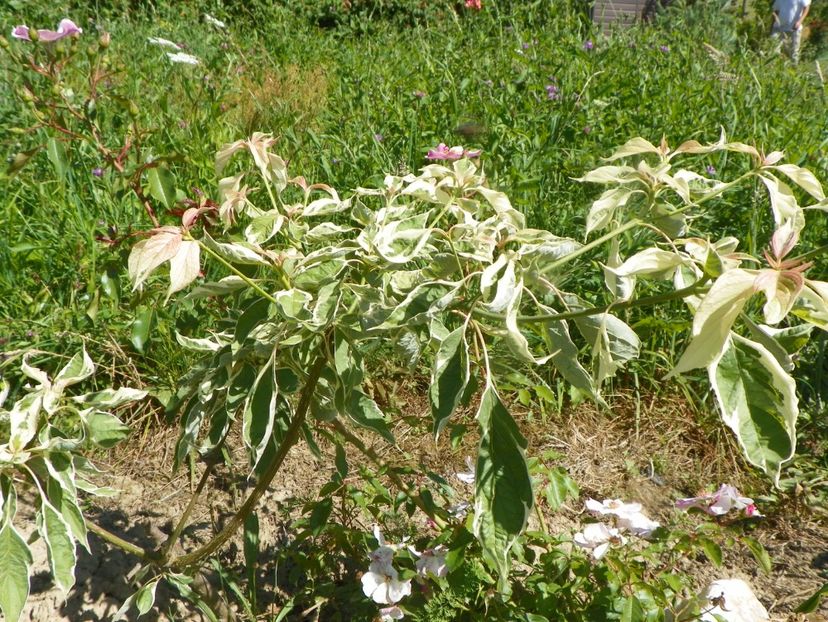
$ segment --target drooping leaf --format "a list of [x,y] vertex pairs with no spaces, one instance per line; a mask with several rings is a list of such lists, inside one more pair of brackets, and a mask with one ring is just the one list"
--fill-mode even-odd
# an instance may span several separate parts
[[245,444],[251,452],[252,462],[254,466],[259,462],[273,431],[279,393],[275,378],[273,366],[274,362],[272,358],[259,372],[245,405],[243,419],[243,437]]
[[781,466],[793,456],[796,442],[796,421],[798,414],[798,402],[795,383],[769,351],[760,344],[734,334],[725,344],[723,352],[709,367],[709,377],[717,399],[724,423],[732,429],[749,462],[760,468],[778,484]]
[[731,269],[718,278],[703,299],[696,312],[692,332],[693,338],[674,369],[668,374],[667,378],[692,369],[709,365],[722,350],[730,332],[731,327],[746,303],[754,292],[755,273],[740,269]]
[[465,389],[468,383],[470,373],[468,351],[468,345],[465,338],[465,324],[450,333],[441,343],[434,361],[431,378],[431,384],[429,392],[434,435],[438,436],[461,400]]
[[75,583],[76,547],[69,528],[62,516],[48,501],[44,499],[41,507],[42,511],[42,534],[47,545],[50,567],[56,584],[65,596]]
[[33,562],[29,547],[11,523],[10,517],[6,517],[0,530],[0,609],[4,615],[7,622],[17,622],[20,618],[21,612],[29,594],[29,568]]
[[373,430],[379,434],[390,443],[395,443],[395,439],[388,426],[384,415],[375,401],[365,394],[358,390],[354,390],[345,396],[343,401],[345,414],[360,426]]
[[511,548],[524,529],[533,503],[532,485],[524,453],[526,442],[493,386],[489,384],[483,393],[476,417],[481,431],[481,439],[476,463],[474,533],[481,545],[484,559],[500,574],[502,585],[509,573]]
[[757,539],[747,536],[745,536],[741,539],[748,548],[762,571],[766,576],[770,576],[772,569],[772,561],[765,547]]
[[544,337],[546,341],[548,351],[552,353],[550,361],[563,377],[568,382],[576,388],[594,398],[597,396],[591,376],[578,360],[578,350],[570,336],[568,326],[565,321],[557,321],[544,324]]

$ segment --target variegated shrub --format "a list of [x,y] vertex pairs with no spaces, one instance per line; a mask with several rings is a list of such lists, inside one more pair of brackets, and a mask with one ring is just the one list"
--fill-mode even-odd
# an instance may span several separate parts
[[[392,347],[409,364],[429,365],[432,430],[438,437],[459,406],[474,402],[480,438],[476,464],[473,529],[487,561],[507,585],[511,548],[524,529],[534,500],[524,441],[501,390],[507,371],[529,368],[540,385],[556,375],[599,402],[602,383],[640,353],[640,339],[624,319],[624,311],[683,299],[694,319],[690,343],[671,374],[706,366],[726,424],[734,431],[749,460],[775,479],[794,452],[797,410],[791,343],[800,348],[812,326],[828,326],[828,284],[807,278],[808,254],[791,257],[809,209],[826,210],[823,188],[810,172],[740,143],[685,143],[673,150],[637,137],[580,180],[609,186],[588,211],[586,243],[529,227],[505,194],[488,186],[476,153],[424,167],[419,174],[388,175],[380,188],[359,188],[343,196],[333,188],[289,175],[285,161],[271,151],[276,140],[261,133],[226,146],[215,158],[219,177],[245,153],[256,166],[219,180],[217,197],[189,206],[178,226],[160,226],[132,247],[128,271],[136,288],[153,286],[157,269],[169,263],[168,297],[191,286],[187,298],[225,297],[227,318],[195,335],[178,335],[181,346],[204,353],[202,362],[181,385],[181,432],[175,457],[178,464],[194,451],[206,455],[221,449],[234,424],[240,427],[256,486],[226,527],[211,542],[184,556],[171,556],[171,546],[186,525],[185,515],[159,552],[138,551],[155,573],[129,603],[147,611],[160,576],[183,586],[182,573],[219,549],[243,523],[277,473],[290,447],[316,429],[348,434],[347,426],[357,425],[394,442],[388,418],[367,389],[368,359]],[[738,251],[736,238],[717,239],[692,227],[707,202],[754,177],[768,190],[775,231],[763,260]],[[717,181],[674,163],[725,150],[748,156],[751,168],[733,182]],[[578,292],[576,282],[601,252],[605,292]],[[409,490],[413,502],[439,522],[448,519],[448,511]],[[784,177],[817,201],[802,208]],[[199,281],[203,260],[211,261],[219,280]],[[754,295],[764,297],[763,320],[747,304]],[[648,296],[637,291],[657,280],[666,282]],[[14,541],[21,559],[25,547],[19,537]]]

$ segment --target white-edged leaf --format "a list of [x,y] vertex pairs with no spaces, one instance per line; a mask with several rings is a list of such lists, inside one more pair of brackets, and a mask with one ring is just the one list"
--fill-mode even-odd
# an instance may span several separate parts
[[820,182],[811,171],[793,164],[784,164],[773,167],[783,173],[796,184],[817,200],[820,201],[826,198]]
[[186,299],[193,299],[216,296],[221,296],[236,292],[249,286],[241,277],[234,275],[230,275],[216,282],[210,282],[201,284],[192,289],[186,296]]
[[59,394],[66,387],[78,383],[92,375],[95,370],[95,366],[84,347],[81,352],[75,354],[54,378],[54,388]]
[[118,418],[111,414],[91,409],[85,411],[81,411],[80,415],[86,429],[87,436],[91,442],[103,448],[110,448],[122,440],[128,435],[130,430],[128,426],[124,425]]
[[740,269],[733,269],[726,272],[716,280],[699,305],[694,318],[691,341],[676,366],[666,377],[669,378],[686,371],[700,367],[706,367],[720,354],[730,333],[730,329],[749,298],[753,295],[756,272]]
[[619,276],[645,276],[662,279],[670,279],[676,267],[684,263],[684,258],[677,253],[656,248],[648,248],[626,259],[619,267],[611,269]]
[[272,357],[259,371],[244,406],[242,428],[244,442],[251,454],[253,466],[257,465],[271,439],[276,419],[279,393],[278,386],[275,375],[274,362]]
[[[557,321],[544,324],[544,334],[548,351],[552,352],[550,361],[568,383],[592,397],[597,399],[597,394],[591,376],[578,360],[578,350],[570,336],[568,326],[565,321]],[[547,312],[552,313],[551,308]]]
[[374,431],[379,434],[390,443],[394,444],[395,440],[388,426],[384,415],[375,401],[361,391],[357,390],[353,390],[348,392],[343,401],[344,413],[356,423],[361,426]]
[[802,210],[798,204],[794,195],[790,187],[785,183],[768,173],[759,174],[759,179],[763,182],[767,189],[776,227],[780,227],[786,223],[790,223],[797,230],[801,230],[804,225],[804,218]]
[[157,586],[161,578],[160,576],[154,578],[144,585],[127,599],[113,616],[113,622],[117,622],[128,619],[126,615],[133,606],[137,609],[139,617],[148,613],[151,609],[155,601]]
[[199,352],[215,352],[219,350],[223,344],[212,338],[195,338],[186,336],[176,331],[176,341],[183,347],[189,350]]
[[726,342],[722,352],[709,367],[709,377],[718,401],[724,423],[732,429],[749,462],[760,468],[778,484],[782,464],[791,459],[795,450],[798,401],[794,379],[784,371],[772,354],[758,343],[733,334]]
[[265,258],[256,250],[249,245],[238,243],[222,243],[215,240],[206,233],[203,240],[207,246],[225,259],[233,263],[247,265],[260,265],[269,266],[270,262]]
[[604,184],[609,183],[625,183],[629,181],[639,179],[635,168],[628,166],[616,166],[611,165],[607,166],[602,166],[587,173],[582,177],[574,179],[575,181],[584,182],[588,182]]
[[587,216],[586,229],[587,235],[593,231],[602,229],[608,226],[612,220],[616,209],[625,205],[636,191],[623,187],[621,188],[612,188],[606,191],[593,203]]
[[50,567],[56,584],[65,596],[75,583],[74,571],[77,559],[75,542],[67,525],[62,516],[48,501],[44,499],[41,507],[42,513],[42,534],[47,545]]
[[117,389],[108,388],[97,392],[76,396],[72,398],[75,402],[103,409],[108,409],[116,407],[128,402],[140,400],[147,396],[147,391],[126,387],[122,387]]
[[628,141],[610,156],[603,159],[606,161],[611,161],[637,154],[647,153],[660,154],[660,150],[651,143],[645,139],[640,137],[636,137]]
[[497,282],[494,298],[488,304],[484,305],[490,312],[499,313],[503,311],[514,298],[517,293],[518,282],[516,276],[516,267],[514,261],[509,260],[506,264],[505,268],[501,277]]

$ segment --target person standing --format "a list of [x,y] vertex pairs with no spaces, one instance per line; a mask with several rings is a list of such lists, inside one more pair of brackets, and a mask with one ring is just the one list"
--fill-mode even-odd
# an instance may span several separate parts
[[794,64],[798,63],[801,38],[802,24],[810,9],[811,0],[774,0],[773,9],[773,16],[772,37],[789,38],[789,52],[791,59]]

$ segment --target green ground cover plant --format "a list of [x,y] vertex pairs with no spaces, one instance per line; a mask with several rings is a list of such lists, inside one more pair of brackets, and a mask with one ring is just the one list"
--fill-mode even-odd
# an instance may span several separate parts
[[[84,33],[3,39],[3,138],[9,157],[4,183],[0,280],[4,357],[2,491],[3,612],[14,620],[28,592],[29,550],[13,522],[22,489],[38,495],[38,532],[49,546],[52,573],[61,589],[72,587],[76,548],[93,532],[145,561],[136,593],[122,608],[148,612],[163,581],[211,615],[191,576],[240,529],[255,542],[255,505],[295,443],[327,441],[337,448],[336,474],[308,510],[302,537],[331,538],[329,551],[301,559],[310,574],[338,573],[336,552],[368,560],[360,583],[341,588],[363,619],[408,615],[422,620],[457,619],[495,610],[499,619],[695,620],[713,606],[692,594],[685,576],[654,571],[700,549],[716,564],[724,542],[743,541],[766,567],[766,553],[747,533],[756,507],[730,488],[693,502],[715,515],[723,498],[746,517],[733,528],[661,526],[626,504],[589,508],[612,522],[589,523],[572,537],[526,528],[541,480],[551,507],[577,494],[576,482],[525,457],[526,442],[510,414],[507,389],[552,396],[563,384],[603,405],[602,386],[639,370],[648,382],[690,371],[709,391],[746,457],[777,486],[796,449],[798,419],[819,402],[822,358],[808,376],[815,398],[800,405],[795,364],[815,329],[825,330],[828,287],[822,279],[825,197],[816,171],[825,170],[825,135],[810,113],[825,94],[818,77],[742,49],[738,37],[681,14],[662,16],[656,26],[603,37],[591,30],[580,8],[564,5],[424,8],[356,3],[348,9],[309,6],[295,13],[259,5],[205,20],[202,6],[108,6],[81,23]],[[220,461],[231,430],[240,433],[255,487],[226,528],[202,548],[180,556],[171,551],[190,517],[186,511],[160,550],[142,549],[82,519],[80,491],[96,493],[85,451],[112,446],[129,431],[111,409],[147,396],[113,373],[80,395],[65,389],[90,378],[112,343],[138,361],[134,378],[182,424],[174,465],[198,456]],[[389,359],[428,377],[433,435],[441,434],[459,405],[473,407],[480,432],[471,499],[464,502],[445,480],[414,489],[403,472],[378,462],[378,473],[362,469],[363,489],[343,485],[355,454],[373,458],[358,434],[377,434],[393,444],[388,418],[367,390],[369,357]],[[395,540],[327,525],[335,500],[366,512]],[[30,9],[9,15],[10,23],[57,24],[51,11]],[[426,515],[435,530],[394,529],[392,516]],[[314,600],[313,585],[275,619]],[[60,352],[69,363],[54,365],[44,351]],[[245,606],[255,618],[255,587]],[[377,476],[389,477],[398,491],[390,492]],[[208,466],[194,499],[211,476]]]

